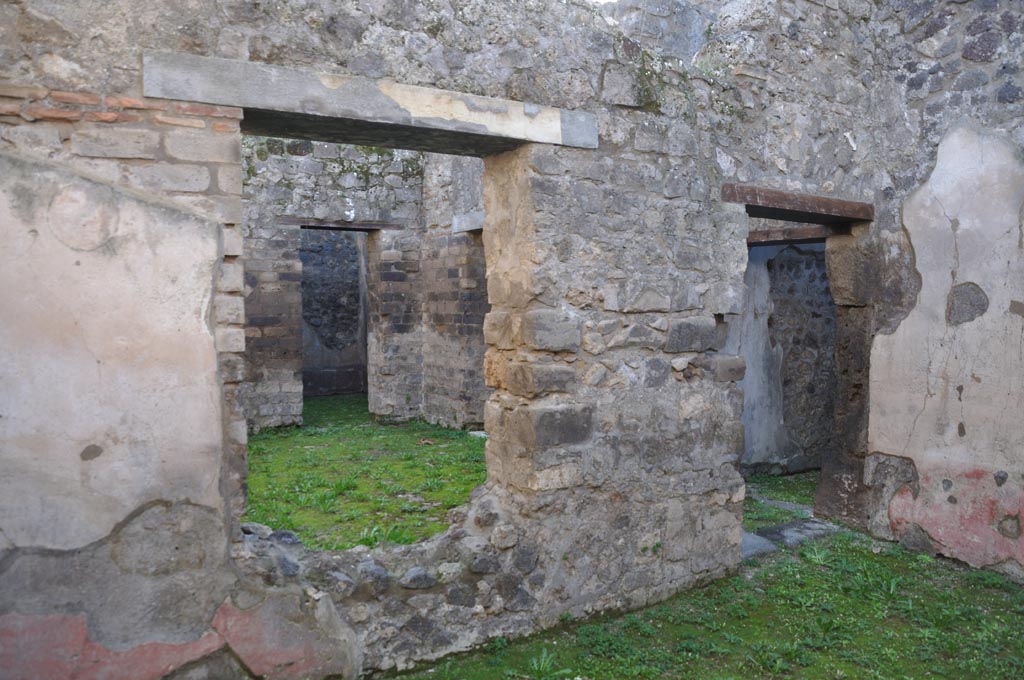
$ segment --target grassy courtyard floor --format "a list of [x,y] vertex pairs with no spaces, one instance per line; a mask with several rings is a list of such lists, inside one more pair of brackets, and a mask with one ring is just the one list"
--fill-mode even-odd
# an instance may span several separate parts
[[[823,539],[742,564],[738,573],[641,611],[564,623],[559,628],[520,640],[494,639],[482,649],[403,676],[402,680],[471,680],[579,678],[589,680],[653,679],[846,678],[1024,678],[1024,588],[990,572],[972,571],[957,563],[922,555],[847,530]],[[305,426],[264,432],[250,439],[250,500],[246,519],[296,531],[310,548],[339,548],[382,541],[411,542],[444,529],[446,509],[465,502],[471,489],[484,480],[483,441],[464,433],[417,423],[378,425],[367,415],[365,398],[341,397],[308,400]],[[756,477],[749,480],[750,494],[811,506],[817,475],[809,473],[790,477]],[[744,523],[748,531],[788,521],[802,514],[755,500],[747,495]]]
[[373,546],[380,542],[411,543],[443,531],[448,525],[445,516],[449,509],[468,502],[470,491],[485,480],[484,440],[461,431],[447,429],[417,421],[398,424],[377,424],[370,416],[365,395],[307,398],[302,427],[273,428],[252,436],[249,441],[249,498],[244,520],[295,531],[307,547],[314,549],[344,549],[359,544]]

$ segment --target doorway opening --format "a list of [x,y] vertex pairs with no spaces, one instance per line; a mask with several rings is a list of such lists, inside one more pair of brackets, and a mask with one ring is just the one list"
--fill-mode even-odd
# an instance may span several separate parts
[[[740,384],[744,392],[744,450],[739,466],[748,483],[747,529],[764,529],[763,523],[780,518],[779,510],[809,517],[813,508],[830,516],[829,508],[836,507],[835,483],[820,484],[822,471],[833,476],[844,462],[861,455],[859,434],[844,426],[853,405],[864,398],[860,385],[850,375],[865,370],[864,366],[851,367],[850,352],[841,350],[849,341],[842,322],[849,311],[847,300],[837,300],[831,285],[832,259],[839,243],[849,239],[853,225],[874,219],[871,205],[743,185],[726,184],[721,192],[724,201],[743,203],[750,218],[745,302],[739,319],[731,325],[726,349],[745,358],[746,372]],[[766,501],[769,495],[782,503]],[[831,241],[832,257],[825,244]]]
[[482,160],[382,147],[249,135],[244,138],[245,203],[244,246],[247,380],[239,394],[251,428],[248,521],[294,532],[310,548],[339,549],[382,542],[412,543],[447,527],[446,512],[468,500],[470,490],[485,481],[484,438],[465,431],[481,429],[487,392],[483,377],[483,318],[488,310],[483,245]]
[[311,225],[300,225],[301,233],[300,259],[302,264],[301,294],[302,302],[302,370],[303,398],[348,394],[365,394],[367,362],[366,343],[366,238],[364,232]]
[[836,311],[829,288],[823,243],[751,245],[745,279],[747,295],[734,348],[745,358],[747,368],[743,381],[745,446],[741,465],[745,474],[785,475],[820,469],[822,459],[833,446],[836,391],[835,352]]

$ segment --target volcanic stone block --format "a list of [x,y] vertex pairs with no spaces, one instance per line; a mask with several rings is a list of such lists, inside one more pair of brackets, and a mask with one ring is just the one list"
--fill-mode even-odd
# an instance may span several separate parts
[[110,158],[155,159],[159,151],[160,137],[158,132],[146,129],[100,128],[74,131],[71,137],[72,152],[82,156]]
[[206,167],[194,164],[156,163],[151,165],[129,166],[126,173],[129,183],[142,189],[193,192],[205,191],[210,185],[210,173]]
[[215,161],[229,163],[235,163],[239,161],[241,151],[238,137],[231,135],[220,135],[189,129],[168,131],[165,138],[165,147],[169,156],[186,161]]
[[663,351],[671,353],[688,352],[700,352],[718,348],[721,343],[715,318],[706,316],[696,316],[674,320],[670,322],[668,337]]
[[[274,65],[181,54],[151,53],[144,56],[144,92],[148,96],[239,106],[253,110],[246,113],[247,124],[257,133],[285,136],[284,132],[300,132],[311,123],[310,117],[330,116],[355,121],[373,121],[377,125],[365,125],[361,131],[348,131],[343,141],[378,143],[395,139],[395,131],[383,126],[417,129],[401,145],[419,150],[449,152],[461,141],[464,150],[480,154],[507,150],[524,141],[597,148],[598,132],[594,114],[585,111],[568,111],[531,104],[373,80],[349,75],[318,73]],[[279,112],[263,121],[265,111]],[[334,141],[329,134],[323,141]]]
[[746,362],[743,357],[724,354],[711,354],[696,359],[693,363],[707,373],[715,380],[725,382],[742,380],[745,374]]
[[514,318],[505,312],[492,311],[485,316],[483,327],[485,341],[489,344],[494,345],[500,349],[511,349],[515,347]]
[[509,368],[506,377],[506,389],[516,394],[529,397],[552,392],[567,392],[575,380],[575,372],[570,366],[537,364],[513,363]]
[[546,405],[529,404],[516,409],[511,416],[511,427],[516,441],[528,449],[533,450],[549,447],[581,443],[589,439],[592,431],[593,408],[589,406],[564,404]]
[[533,310],[523,314],[521,330],[523,341],[531,349],[574,352],[579,351],[581,344],[581,331],[579,322],[556,310]]

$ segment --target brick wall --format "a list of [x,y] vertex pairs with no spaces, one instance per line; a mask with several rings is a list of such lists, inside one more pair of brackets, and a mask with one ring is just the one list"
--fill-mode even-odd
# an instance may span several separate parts
[[401,420],[419,416],[422,408],[422,329],[421,324],[423,292],[420,283],[420,235],[413,233],[419,229],[417,225],[407,232],[375,232],[368,239],[368,262],[367,279],[368,301],[368,391],[370,412],[388,419]]
[[[366,361],[361,330],[350,341],[322,338],[303,319],[303,243],[310,247],[332,237],[351,238],[340,234],[304,235],[299,227],[277,225],[280,215],[351,221],[381,221],[419,225],[420,153],[253,136],[245,138],[245,298],[246,332],[249,340],[241,399],[251,428],[298,424],[302,419],[304,343],[311,357],[331,363],[318,373],[320,382],[352,374],[360,384],[364,380],[358,366]],[[361,296],[340,298],[336,296],[340,282],[330,285],[305,286],[307,296],[322,293],[335,299],[307,300],[312,318],[324,319],[323,309],[345,307],[352,316],[360,315]],[[314,279],[333,276],[339,270],[314,266]],[[317,260],[310,251],[306,260]]]
[[487,311],[486,268],[481,231],[483,216],[482,178],[483,162],[478,159],[427,153],[424,158],[422,194],[423,223],[400,234],[381,233],[369,240],[369,382],[370,410],[375,414],[398,419],[417,417],[451,427],[477,427],[483,424],[483,406],[489,392],[483,377],[484,352],[483,318]]
[[484,261],[482,238],[478,231],[458,234],[441,234],[428,236],[423,245],[423,274],[426,293],[423,327],[423,416],[429,421],[453,427],[482,426],[487,389],[483,379],[484,344],[482,327],[484,316],[489,309],[486,298],[485,277],[486,265]]
[[423,413],[426,420],[453,427],[482,427],[484,403],[490,393],[484,381],[483,368],[486,346],[483,335],[483,320],[490,307],[487,301],[486,272],[482,232],[478,230],[459,232],[460,228],[475,227],[483,217],[482,180],[483,164],[480,159],[432,154],[427,157],[424,176],[424,211],[428,227],[423,246],[422,263],[426,293],[424,320],[424,380]]

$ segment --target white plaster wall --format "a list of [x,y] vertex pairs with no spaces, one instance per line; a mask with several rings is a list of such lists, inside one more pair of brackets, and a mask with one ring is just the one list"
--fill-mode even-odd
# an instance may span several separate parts
[[215,270],[220,251],[217,225],[165,204],[73,174],[59,167],[0,153],[0,453],[0,529],[14,545],[67,549],[83,546],[104,536],[131,512],[148,501],[185,499],[216,508],[223,506],[218,487],[222,441],[221,398],[214,339],[209,320]]
[[[1024,501],[1024,320],[1024,169],[1019,150],[1004,136],[963,123],[947,134],[939,147],[936,165],[929,179],[903,205],[903,221],[913,245],[922,285],[917,304],[892,335],[878,335],[873,342],[870,366],[870,451],[912,459],[920,477],[920,495],[905,487],[889,505],[890,519],[896,529],[913,522],[925,530],[942,551],[975,564],[994,564],[1015,556],[1018,562],[1024,561],[1021,541],[999,532],[1000,521],[1020,515]],[[988,297],[988,309],[975,319],[955,326],[947,322],[947,302],[952,286],[969,282],[978,285]]]

